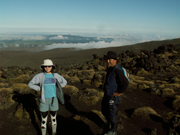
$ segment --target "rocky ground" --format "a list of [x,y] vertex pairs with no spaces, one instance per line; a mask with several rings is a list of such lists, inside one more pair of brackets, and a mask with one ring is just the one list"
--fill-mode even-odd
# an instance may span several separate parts
[[[178,45],[171,45],[169,44],[160,46],[152,50],[143,50],[136,52],[129,50],[119,54],[119,62],[130,74],[130,83],[127,90],[122,97],[119,107],[118,134],[125,135],[180,135],[180,117],[179,113],[180,109],[180,49]],[[68,81],[68,85],[64,89],[65,99],[66,103],[65,106],[61,106],[57,116],[58,124],[58,134],[65,135],[77,134],[82,135],[102,135],[106,130],[106,120],[101,112],[101,102],[103,95],[103,85],[106,74],[106,58],[93,53],[92,59],[81,64],[74,64],[70,66],[64,67],[60,65],[56,64],[56,71],[64,77]],[[34,135],[40,133],[40,116],[38,108],[39,101],[37,97],[41,94],[27,87],[27,83],[41,70],[26,67],[10,66],[12,67],[2,68],[0,70],[0,130],[1,134],[12,135]],[[49,120],[48,129],[48,134],[51,134],[51,125]]]

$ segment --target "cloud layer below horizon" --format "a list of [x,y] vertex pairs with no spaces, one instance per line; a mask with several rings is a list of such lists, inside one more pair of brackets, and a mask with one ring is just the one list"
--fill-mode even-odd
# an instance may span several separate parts
[[[98,36],[96,35],[92,36],[88,36],[81,34],[77,35],[71,34],[66,35],[58,34],[49,34],[43,35],[41,34],[37,35],[33,34],[29,35],[28,34],[20,35],[0,35],[0,48],[4,48],[13,47],[17,48],[26,47],[42,47],[41,51],[44,50],[49,50],[59,48],[67,48],[86,49],[102,48],[113,47],[131,45],[138,43],[159,40],[171,39],[170,37],[161,35],[153,34],[138,34],[134,33],[136,34],[124,34],[104,35]],[[37,40],[38,44],[35,44]],[[47,40],[50,43],[46,43]]]

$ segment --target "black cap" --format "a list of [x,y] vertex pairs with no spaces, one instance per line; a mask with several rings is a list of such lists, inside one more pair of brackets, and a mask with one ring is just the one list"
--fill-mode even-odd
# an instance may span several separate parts
[[112,51],[108,51],[107,55],[106,56],[107,59],[113,59],[117,60],[118,59],[117,54],[116,52]]

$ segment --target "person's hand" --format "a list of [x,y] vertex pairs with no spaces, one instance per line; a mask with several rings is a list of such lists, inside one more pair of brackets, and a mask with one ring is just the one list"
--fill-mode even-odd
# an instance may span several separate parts
[[117,97],[123,95],[123,93],[115,93],[111,96]]

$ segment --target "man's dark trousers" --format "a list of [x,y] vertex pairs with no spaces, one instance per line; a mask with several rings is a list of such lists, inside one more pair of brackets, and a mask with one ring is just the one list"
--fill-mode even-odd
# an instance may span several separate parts
[[111,127],[110,130],[115,131],[117,131],[118,117],[118,108],[120,100],[120,97],[114,97],[104,96],[103,100],[102,101],[102,112],[104,116],[105,116],[108,121],[108,123],[109,123]]

